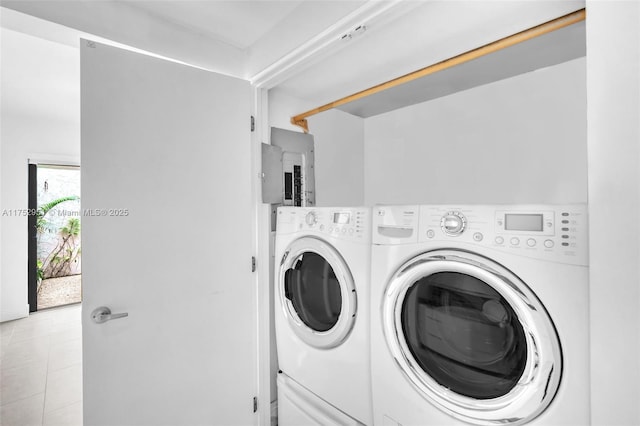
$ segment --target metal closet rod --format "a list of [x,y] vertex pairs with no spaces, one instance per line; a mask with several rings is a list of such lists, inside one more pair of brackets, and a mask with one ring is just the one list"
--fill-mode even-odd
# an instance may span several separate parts
[[458,65],[503,49],[576,23],[586,19],[586,9],[582,9],[498,40],[418,70],[358,92],[292,117],[291,123],[300,127],[307,133],[309,132],[307,118],[316,114],[377,93],[414,80]]

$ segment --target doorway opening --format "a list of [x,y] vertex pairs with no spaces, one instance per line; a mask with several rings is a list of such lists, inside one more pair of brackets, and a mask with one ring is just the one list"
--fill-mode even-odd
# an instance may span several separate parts
[[30,217],[29,230],[30,234],[29,245],[29,303],[31,312],[44,309],[78,303],[82,301],[81,278],[81,218],[80,195],[80,168],[76,166],[68,166],[37,164],[29,164],[29,208],[34,213]]

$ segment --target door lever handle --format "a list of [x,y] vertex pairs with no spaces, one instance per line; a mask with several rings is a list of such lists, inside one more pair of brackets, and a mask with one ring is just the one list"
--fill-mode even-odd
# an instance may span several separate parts
[[95,323],[99,324],[115,319],[126,317],[128,316],[128,313],[120,313],[112,314],[110,308],[106,307],[99,307],[94,310],[91,314],[91,318]]

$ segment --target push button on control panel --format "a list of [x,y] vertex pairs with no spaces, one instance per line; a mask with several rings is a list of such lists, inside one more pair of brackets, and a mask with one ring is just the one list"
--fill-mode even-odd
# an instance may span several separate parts
[[500,245],[504,243],[504,238],[500,236],[497,236],[495,239],[495,243]]
[[547,239],[546,241],[545,239],[544,245],[546,248],[550,248],[554,247],[554,242],[551,240]]
[[434,231],[430,229],[431,230],[428,230],[426,234],[428,238],[433,238],[435,236],[435,232]]
[[520,244],[520,242],[519,238],[515,237],[512,237],[510,240],[511,245],[512,245],[516,246]]
[[531,238],[527,240],[527,244],[529,247],[533,247],[536,246],[536,242],[537,243],[535,239]]
[[473,238],[474,240],[479,242],[483,240],[483,234],[479,232],[477,232],[473,234]]

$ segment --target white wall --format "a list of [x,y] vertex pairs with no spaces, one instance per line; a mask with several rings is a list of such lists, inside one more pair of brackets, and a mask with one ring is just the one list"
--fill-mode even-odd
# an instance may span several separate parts
[[585,58],[572,61],[369,118],[365,120],[365,204],[444,203],[570,203],[587,201],[586,140],[586,91]]
[[278,89],[272,89],[268,91],[268,126],[302,132],[303,131],[300,127],[293,125],[290,121],[291,117],[319,106],[313,102],[294,97],[283,91]]
[[[308,118],[309,132],[314,136],[315,162],[316,206],[354,206],[361,205],[364,201],[364,148],[363,144],[364,130],[364,120],[338,110],[331,110]],[[290,124],[291,117],[316,107],[314,103],[290,96],[276,89],[269,91],[269,125],[275,127],[298,131],[302,131],[301,127]]]
[[590,240],[591,342],[591,362],[592,424],[597,425],[640,425],[640,120],[640,4],[636,2],[614,2],[588,1],[587,36],[588,132]]
[[[52,160],[78,162],[80,155],[79,71],[79,53],[78,49],[2,28],[2,39],[0,55],[2,59],[1,70],[1,142],[0,193],[2,209],[26,209],[28,205],[28,159]],[[1,306],[0,322],[28,315],[27,300],[27,217],[2,216],[2,222],[0,270],[1,278]]]
[[315,143],[316,181],[316,206],[362,206],[364,201],[364,120],[360,118],[339,110],[329,110],[309,118],[308,120],[310,131],[314,136]]

